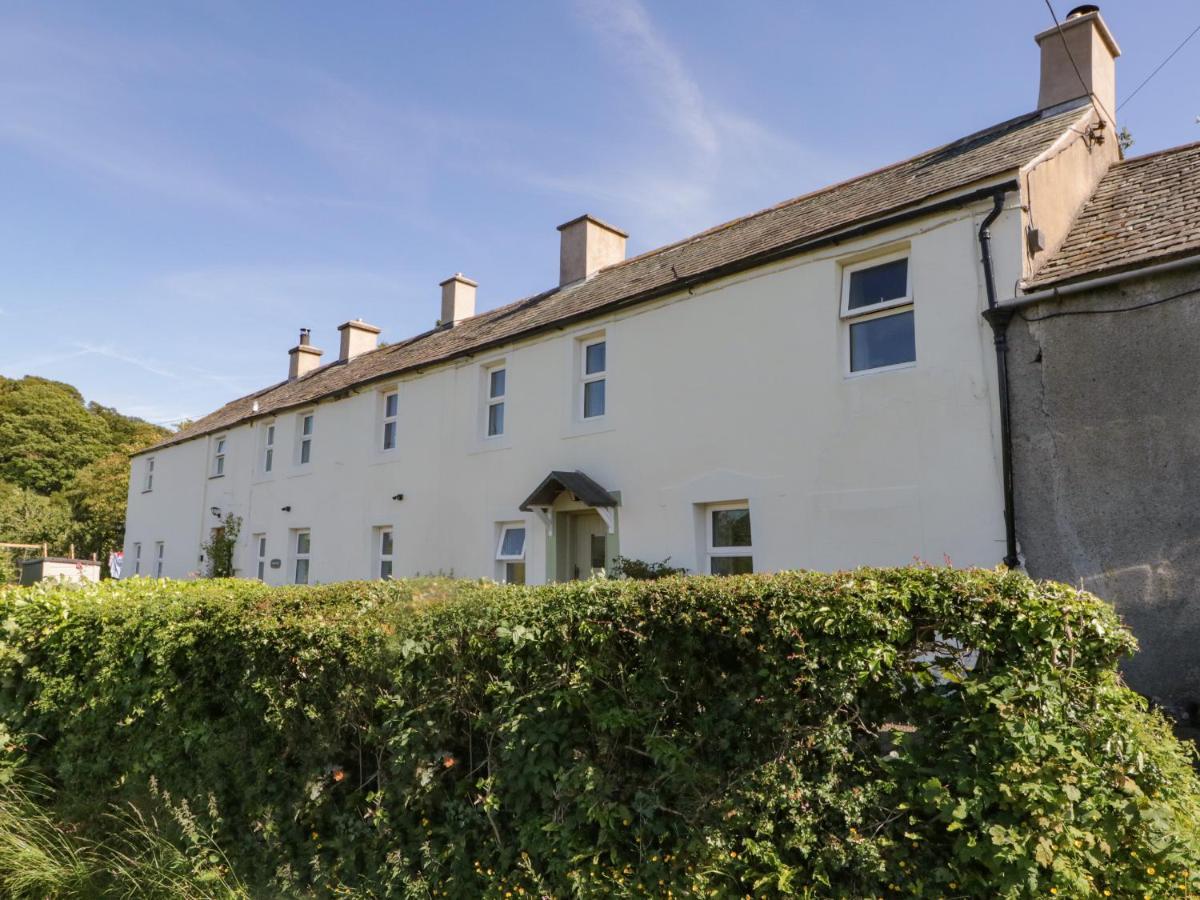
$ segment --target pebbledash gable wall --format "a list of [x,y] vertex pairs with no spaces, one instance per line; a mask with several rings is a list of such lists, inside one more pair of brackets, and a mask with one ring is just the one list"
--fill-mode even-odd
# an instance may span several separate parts
[[[983,201],[663,298],[659,301],[403,377],[360,387],[346,396],[165,447],[133,459],[126,550],[140,542],[144,561],[163,542],[167,577],[185,577],[204,568],[198,550],[216,521],[212,509],[244,519],[236,560],[240,575],[255,575],[254,535],[266,535],[269,583],[292,581],[296,529],[311,529],[312,581],[373,577],[375,528],[394,528],[394,575],[441,571],[469,577],[498,577],[497,544],[501,522],[526,525],[526,578],[535,584],[551,577],[553,540],[540,518],[517,508],[551,470],[580,470],[621,497],[607,551],[706,571],[703,504],[745,500],[751,512],[755,570],[909,563],[914,557],[991,566],[1004,555],[1004,539],[990,337],[979,313],[984,303],[975,232],[992,203]],[[908,368],[851,375],[847,371],[847,324],[839,317],[843,264],[898,250],[908,253],[915,316],[916,364]],[[579,339],[602,332],[607,342],[607,413],[601,423],[579,422],[576,407]],[[480,435],[485,369],[503,360],[507,372],[505,436],[492,442]],[[1020,276],[1020,216],[1016,194],[993,230],[1000,277],[1010,283]],[[398,448],[388,453],[377,450],[382,394],[395,386],[399,393]],[[315,413],[311,464],[296,465],[296,429],[306,411]],[[260,472],[264,428],[275,425],[275,465],[270,477]],[[224,475],[211,477],[215,439],[225,439]],[[153,490],[142,492],[148,459],[156,466]]]
[[[1141,278],[1026,307],[1009,326],[1017,527],[1029,574],[1075,584],[1110,600],[1138,637],[1142,651],[1124,665],[1131,686],[1194,719],[1200,699],[1200,452],[1200,339],[1200,266],[1188,270]],[[1142,309],[1110,313],[1188,292],[1196,293]],[[1071,315],[1029,321],[1065,312]]]

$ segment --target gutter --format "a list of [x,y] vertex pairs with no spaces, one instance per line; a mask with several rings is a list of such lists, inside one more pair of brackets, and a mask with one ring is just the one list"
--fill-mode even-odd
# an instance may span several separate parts
[[1150,266],[1136,268],[1109,275],[1071,283],[1025,294],[1007,301],[998,307],[1002,310],[1016,310],[1035,303],[1058,299],[1079,293],[1121,283],[1138,278],[1164,274],[1200,265],[1200,254],[1194,254],[1181,258]]
[[990,227],[1003,211],[1006,194],[1013,188],[1001,186],[992,193],[993,207],[980,225],[978,236],[988,306],[982,315],[992,328],[996,359],[999,408],[1000,414],[1003,492],[1003,510],[1005,529],[1006,552],[1003,561],[1010,570],[1020,567],[1015,528],[1014,493],[1009,380],[1007,366],[1007,325],[1013,313],[1011,307],[999,307],[997,303],[993,266],[990,244]]
[[929,204],[910,208],[885,218],[871,220],[861,225],[808,237],[731,261],[619,299],[607,304],[542,324],[516,334],[481,343],[423,364],[399,369],[296,403],[292,403],[251,414],[223,426],[191,434],[180,440],[168,440],[134,454],[140,455],[182,443],[254,420],[314,404],[340,393],[390,379],[409,372],[417,372],[458,359],[471,357],[548,331],[561,331],[575,324],[685,290],[690,290],[704,283],[752,269],[820,248],[837,244],[938,213],[957,209],[1018,189],[1018,181],[1010,180]]

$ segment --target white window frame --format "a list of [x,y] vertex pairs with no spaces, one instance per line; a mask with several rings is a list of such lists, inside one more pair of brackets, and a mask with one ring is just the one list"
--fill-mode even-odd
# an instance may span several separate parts
[[142,546],[141,542],[133,542],[133,557],[134,555],[133,575],[140,575],[141,563],[141,554]]
[[155,577],[159,578],[163,577],[165,549],[165,542],[159,541],[155,543]]
[[[483,423],[483,435],[485,440],[494,440],[505,437],[507,427],[507,408],[506,404],[508,377],[506,361],[500,361],[485,366],[483,390],[484,394]],[[503,373],[504,379],[504,389],[502,393],[496,396],[492,396],[492,382],[493,376],[498,373]],[[491,415],[493,407],[501,407],[501,429],[495,433],[491,433]]]
[[[373,578],[381,580],[390,580],[395,578],[395,548],[396,538],[394,525],[382,525],[373,529],[373,534],[375,565]],[[390,535],[391,541],[391,552],[384,553],[384,541],[385,535]],[[389,567],[388,575],[384,575],[383,567],[386,562]]]
[[751,541],[753,541],[753,515],[749,501],[729,501],[704,504],[706,553],[705,562],[705,574],[712,574],[712,561],[714,557],[738,557],[747,556],[751,558],[753,571],[753,544],[734,546],[714,546],[713,513],[724,510],[745,510],[751,519]]
[[256,576],[259,581],[265,582],[265,578],[267,567],[267,537],[266,533],[258,533],[253,536],[256,560]]
[[[310,528],[291,529],[291,554],[292,560],[290,576],[292,584],[312,584],[311,549],[312,537]],[[306,579],[302,582],[298,580],[298,567],[301,560],[307,561],[306,572]],[[299,549],[301,535],[308,535],[308,550],[302,553]]]
[[262,473],[265,475],[272,473],[274,466],[274,460],[275,440],[277,432],[277,424],[274,420],[270,422],[264,423],[262,457],[261,456]]
[[212,456],[210,477],[214,478],[223,477],[225,473],[226,451],[228,435],[224,434],[213,437],[212,443]]
[[[295,462],[296,466],[306,466],[311,465],[313,439],[315,435],[315,410],[308,410],[296,414],[296,439]],[[308,434],[304,434],[304,424],[306,419],[310,419],[312,423]],[[304,450],[306,443],[308,447],[308,460],[304,459]]]
[[143,479],[143,486],[142,493],[152,492],[154,479],[155,467],[155,457],[146,458]]
[[[604,420],[607,415],[609,403],[607,384],[608,367],[607,338],[606,332],[587,336],[579,340],[579,385],[577,389],[578,401],[578,414],[580,421],[590,423]],[[587,385],[598,381],[605,381],[604,394],[604,412],[597,415],[588,416],[586,408],[586,395]],[[587,368],[587,352],[589,348],[600,344],[605,344],[605,368],[598,372],[588,373]]]
[[[915,349],[913,360],[890,365],[856,370],[852,369],[851,335],[852,326],[877,319],[913,312],[915,326],[915,305],[912,289],[912,264],[910,248],[898,250],[841,265],[841,289],[840,318],[844,324],[844,374],[849,378],[910,368],[916,366]],[[851,274],[875,267],[902,259],[907,259],[905,296],[853,309],[849,309]]]
[[[378,450],[382,453],[391,453],[397,450],[399,443],[399,431],[400,393],[398,385],[380,391],[380,423]],[[395,413],[389,416],[387,410],[388,400],[391,396],[395,398]],[[386,446],[388,428],[391,424],[393,442],[391,447]]]
[[[528,526],[525,522],[515,521],[497,523],[499,535],[495,555],[499,576],[498,581],[508,584],[508,565],[518,563],[526,566],[525,572],[528,579],[528,569],[526,561],[526,557],[529,534]],[[504,554],[505,539],[508,533],[513,530],[521,530],[523,533],[520,554]]]

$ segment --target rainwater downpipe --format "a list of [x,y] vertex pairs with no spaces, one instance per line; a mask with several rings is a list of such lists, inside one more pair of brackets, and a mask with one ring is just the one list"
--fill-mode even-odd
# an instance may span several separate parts
[[999,407],[1000,412],[1003,495],[1006,552],[1003,562],[1011,570],[1020,566],[1015,527],[1013,471],[1009,387],[1007,364],[1007,328],[1014,311],[997,304],[990,240],[990,227],[1003,210],[1008,189],[1000,188],[993,195],[993,207],[980,225],[978,236],[985,283],[987,308],[982,315],[992,328],[996,359]]

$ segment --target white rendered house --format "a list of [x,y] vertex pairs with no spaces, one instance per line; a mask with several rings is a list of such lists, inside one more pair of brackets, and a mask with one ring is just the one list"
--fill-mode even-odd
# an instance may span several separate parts
[[1031,276],[1061,245],[1075,215],[1119,152],[1113,120],[1115,43],[1097,12],[1084,12],[1037,37],[1043,53],[1039,109],[877,172],[789,201],[636,258],[625,260],[625,233],[588,215],[561,226],[560,285],[497,309],[475,313],[475,283],[459,274],[442,283],[441,325],[430,332],[376,349],[379,329],[354,320],[342,324],[339,358],[323,365],[305,330],[291,354],[287,380],[230,403],[133,459],[125,554],[127,575],[183,577],[204,569],[200,548],[225,514],[242,517],[237,574],[279,584],[444,573],[533,583],[591,577],[620,555],[715,573],[909,563],[913,558],[990,566],[1016,555],[1006,516],[1004,418],[993,330],[983,316],[1001,287]]

